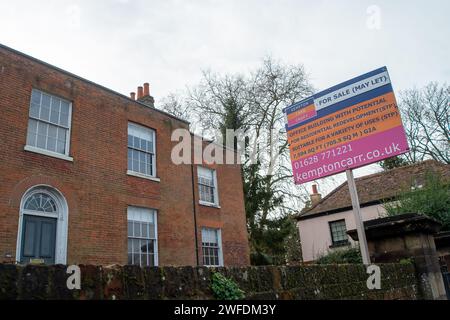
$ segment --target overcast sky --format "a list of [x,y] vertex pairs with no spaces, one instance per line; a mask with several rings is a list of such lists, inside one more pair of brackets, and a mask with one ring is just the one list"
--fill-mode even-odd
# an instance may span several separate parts
[[246,72],[255,68],[264,56],[270,54],[283,62],[304,64],[314,86],[320,90],[381,66],[387,66],[396,91],[422,85],[433,80],[444,82],[450,80],[450,18],[450,1],[376,1],[226,0],[197,1],[179,0],[132,0],[40,1],[0,0],[0,43],[28,54],[127,95],[143,82],[150,82],[151,93],[157,101],[169,93],[199,82],[202,68],[220,72]]

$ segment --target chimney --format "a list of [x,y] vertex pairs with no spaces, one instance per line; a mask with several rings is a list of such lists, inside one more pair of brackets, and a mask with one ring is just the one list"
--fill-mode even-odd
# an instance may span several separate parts
[[137,99],[136,98],[136,96],[135,92],[131,92],[130,94],[130,98],[133,100]]
[[143,96],[143,87],[141,86],[140,85],[137,89],[137,98],[138,100],[142,98]]
[[141,91],[141,95],[140,96],[138,91],[138,98],[137,100],[142,103],[151,108],[154,108],[154,98],[150,95],[149,86],[149,82],[148,84],[147,82],[143,84],[143,87],[139,87],[138,90],[139,88],[144,89]]
[[144,96],[148,96],[150,95],[149,90],[149,83],[144,83],[143,87],[144,87],[143,97]]
[[318,185],[314,184],[312,186],[312,194],[310,195],[311,203],[312,206],[316,205],[322,198],[321,194],[319,192],[318,194],[317,186]]

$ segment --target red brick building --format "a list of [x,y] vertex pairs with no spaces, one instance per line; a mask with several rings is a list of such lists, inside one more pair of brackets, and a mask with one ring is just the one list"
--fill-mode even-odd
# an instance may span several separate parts
[[180,128],[189,129],[189,123],[154,108],[148,85],[139,86],[137,100],[118,93],[4,46],[0,46],[0,260],[25,263],[102,264],[179,265],[249,265],[249,256],[240,165],[174,164],[171,160],[171,150],[178,143],[170,140],[173,130]]

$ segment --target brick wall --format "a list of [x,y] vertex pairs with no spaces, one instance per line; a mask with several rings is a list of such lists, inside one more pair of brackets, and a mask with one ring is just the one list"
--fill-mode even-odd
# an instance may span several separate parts
[[[13,51],[0,45],[0,262],[8,255],[15,257],[20,204],[23,194],[34,185],[48,185],[59,190],[67,200],[69,210],[67,264],[125,264],[127,260],[127,207],[131,205],[158,209],[158,221],[159,265],[196,265],[192,181],[192,169],[190,165],[176,165],[171,162],[171,149],[177,143],[170,140],[172,131],[177,128],[188,128],[188,124],[161,112],[144,106],[126,97]],[[73,162],[25,151],[30,97],[32,87],[62,97],[72,102],[72,122],[70,142],[70,152]],[[226,265],[240,265],[248,263],[248,253],[243,199],[241,185],[240,166],[219,166],[218,170],[220,188],[221,208],[212,213],[211,221],[223,221],[223,229],[225,260]],[[156,130],[157,174],[161,181],[157,182],[127,175],[127,124],[131,121]],[[236,247],[240,248],[237,254],[233,253]],[[240,236],[233,238],[235,231]]]
[[66,267],[62,265],[47,266],[22,266],[0,264],[0,299],[133,299],[211,299],[215,297],[211,289],[211,272],[219,272],[234,280],[245,293],[246,299],[378,299],[382,300],[405,299],[421,299],[417,289],[417,281],[413,264],[380,264],[381,272],[381,290],[368,290],[366,284],[367,276],[364,265],[334,265],[298,267],[264,267],[224,268],[212,269],[204,267],[154,267],[142,268],[131,266],[107,268],[89,265],[81,265],[81,290],[68,290],[66,284]]

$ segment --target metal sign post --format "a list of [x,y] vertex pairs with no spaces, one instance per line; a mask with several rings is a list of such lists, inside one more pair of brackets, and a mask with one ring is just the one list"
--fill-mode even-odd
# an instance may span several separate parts
[[363,264],[368,265],[370,264],[370,257],[363,223],[357,191],[352,169],[346,171],[347,179],[350,193],[353,210],[358,237]]

